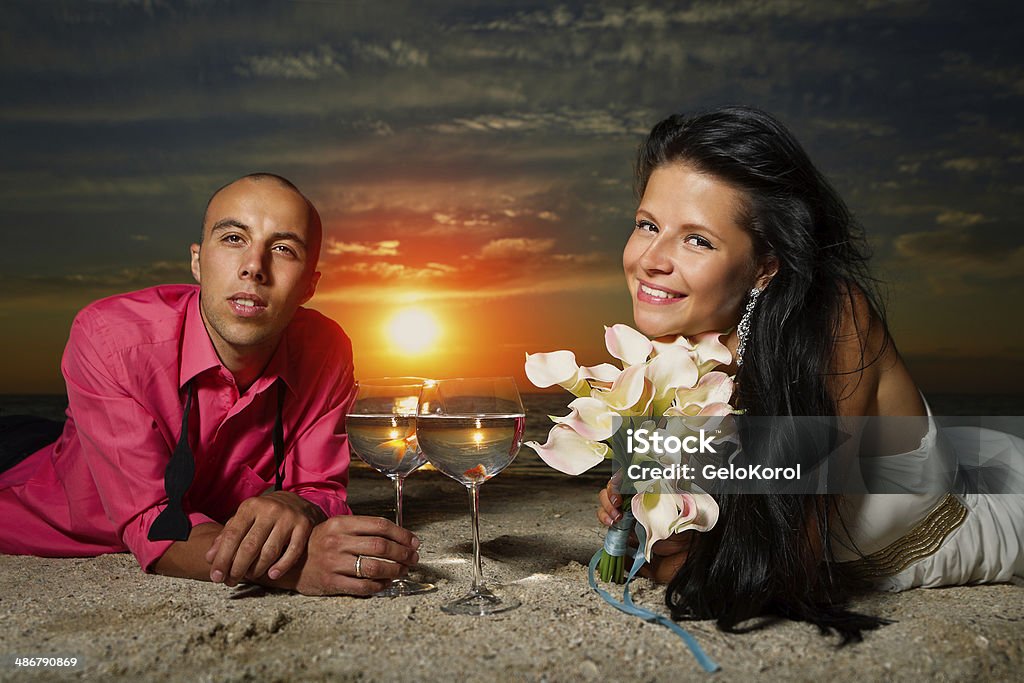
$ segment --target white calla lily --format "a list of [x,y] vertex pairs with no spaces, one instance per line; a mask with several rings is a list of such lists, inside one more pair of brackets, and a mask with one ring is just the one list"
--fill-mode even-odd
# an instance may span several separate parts
[[551,418],[554,422],[568,426],[584,438],[595,441],[602,441],[611,437],[618,429],[622,421],[621,417],[601,400],[589,397],[581,397],[572,401],[568,406],[573,410],[568,416]]
[[662,422],[661,432],[666,436],[673,436],[677,438],[682,439],[687,436],[696,435],[705,424],[710,422],[710,420],[696,419],[684,419],[680,416],[668,416],[667,414]]
[[528,378],[536,387],[546,388],[557,384],[578,396],[588,395],[590,389],[585,379],[581,378],[581,369],[576,362],[575,356],[571,351],[562,350],[546,353],[526,354],[525,371]]
[[709,332],[695,336],[690,342],[697,357],[696,362],[702,375],[720,365],[727,366],[732,363],[732,355],[729,350],[720,340],[724,333]]
[[596,366],[584,367],[580,368],[579,376],[584,379],[604,386],[609,387],[623,371],[612,364],[604,363]]
[[609,456],[611,449],[604,443],[585,439],[567,425],[556,424],[549,433],[547,441],[543,445],[533,441],[523,444],[533,449],[547,465],[566,474],[576,476],[592,468]]
[[[558,384],[580,397],[570,403],[571,413],[564,417],[557,417],[545,443],[526,442],[547,465],[569,475],[579,475],[611,456],[621,468],[628,463],[663,467],[683,463],[682,450],[667,452],[666,448],[647,454],[631,453],[623,423],[650,431],[667,448],[668,436],[684,437],[698,434],[702,425],[724,425],[713,429],[719,440],[735,442],[735,427],[723,421],[735,411],[729,403],[734,387],[733,378],[713,368],[732,363],[732,355],[716,333],[707,333],[690,340],[680,336],[670,342],[652,341],[631,327],[620,324],[605,328],[605,343],[610,354],[622,363],[623,370],[607,363],[589,367],[578,367],[574,353],[565,351],[526,355],[526,374],[535,385],[544,388]],[[706,531],[716,524],[720,510],[712,497],[687,483],[656,477],[651,469],[651,480],[636,482],[631,504],[634,517],[648,530],[644,553],[649,560],[654,543],[686,529]],[[605,550],[596,566],[603,580],[622,581],[622,559]],[[658,424],[648,418],[653,415],[681,416]],[[628,534],[628,529],[614,529],[608,534]]]
[[653,353],[656,355],[659,354],[664,353],[674,347],[681,347],[690,351],[694,350],[693,346],[686,337],[678,336],[669,342],[665,342],[656,340],[652,340]]
[[[674,494],[678,492],[676,483],[673,479],[653,478],[652,479],[643,481],[635,481],[631,482],[634,489],[637,495],[662,494]],[[649,461],[646,463],[634,463],[643,466],[660,466],[664,463],[657,463],[657,465]]]
[[722,402],[707,404],[696,414],[701,417],[718,417],[730,415],[734,412],[733,408],[730,404]]
[[640,415],[646,413],[653,395],[653,389],[646,380],[645,373],[646,365],[634,365],[623,371],[615,380],[609,389],[605,390],[595,389],[592,396],[602,401],[611,409],[623,415]]
[[[687,416],[706,415],[720,415],[732,413],[732,409],[728,404],[734,389],[734,381],[728,374],[718,371],[713,371],[703,375],[696,384],[690,388],[680,388],[675,391],[675,402],[673,407],[666,410],[665,415],[683,415]],[[719,412],[723,408],[715,404],[725,404],[726,412]],[[712,412],[705,413],[711,406],[715,406]]]
[[654,414],[661,415],[672,404],[677,389],[693,387],[698,380],[698,369],[690,350],[681,345],[665,344],[655,357],[647,364],[646,375],[654,387],[653,406]]
[[652,342],[646,336],[634,329],[624,324],[616,324],[610,327],[605,327],[605,341],[608,352],[617,359],[623,362],[625,367],[645,363],[653,350]]
[[679,494],[683,499],[679,502],[689,503],[686,507],[680,506],[680,513],[676,520],[671,527],[671,533],[677,533],[688,530],[694,530],[700,532],[704,532],[713,528],[717,523],[720,511],[717,503],[714,498],[693,484],[693,490]]
[[644,526],[647,536],[644,552],[645,559],[650,560],[653,545],[658,541],[685,530],[707,531],[717,523],[720,508],[711,496],[703,493],[663,493],[637,493],[632,500],[632,511],[638,522]]
[[633,514],[637,520],[644,528],[647,536],[644,551],[644,558],[649,561],[654,543],[669,537],[672,533],[672,529],[679,516],[680,505],[677,498],[684,494],[659,493],[638,493],[633,496],[631,503],[631,507]]

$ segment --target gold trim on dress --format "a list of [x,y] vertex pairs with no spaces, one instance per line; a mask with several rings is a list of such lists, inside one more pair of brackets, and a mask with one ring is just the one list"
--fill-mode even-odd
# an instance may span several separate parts
[[947,494],[928,514],[927,516],[906,534],[884,548],[857,560],[840,563],[842,567],[858,578],[867,579],[892,576],[901,572],[917,561],[934,554],[949,535],[963,523],[967,515],[967,507],[952,494]]

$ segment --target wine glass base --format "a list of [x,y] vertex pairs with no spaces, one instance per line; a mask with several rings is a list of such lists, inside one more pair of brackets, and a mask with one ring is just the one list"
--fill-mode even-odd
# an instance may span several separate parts
[[472,592],[465,596],[442,606],[442,611],[449,614],[476,616],[483,616],[502,612],[517,608],[521,604],[518,600],[509,597],[501,598],[485,588],[478,591]]
[[432,584],[413,581],[405,579],[394,579],[389,586],[374,594],[373,597],[388,597],[390,598],[421,594],[435,591],[438,589]]

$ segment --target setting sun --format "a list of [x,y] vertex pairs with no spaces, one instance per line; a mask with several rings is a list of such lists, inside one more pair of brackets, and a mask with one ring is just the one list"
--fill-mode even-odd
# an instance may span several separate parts
[[397,312],[388,322],[386,326],[386,335],[390,343],[398,350],[406,354],[413,355],[422,353],[431,349],[441,333],[439,323],[433,314],[421,308],[404,308]]

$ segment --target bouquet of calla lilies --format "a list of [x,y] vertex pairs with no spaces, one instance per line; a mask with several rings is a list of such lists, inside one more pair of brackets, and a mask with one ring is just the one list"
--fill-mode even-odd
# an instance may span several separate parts
[[[733,356],[720,340],[721,333],[706,333],[690,339],[681,336],[670,342],[653,341],[627,325],[619,324],[604,328],[607,351],[623,365],[621,369],[609,363],[581,368],[570,350],[526,355],[525,370],[529,380],[540,389],[559,385],[578,397],[569,403],[570,415],[551,418],[553,425],[545,444],[526,442],[550,467],[575,477],[611,457],[621,469],[640,460],[659,465],[679,464],[681,452],[647,452],[641,456],[627,452],[624,424],[665,436],[690,430],[693,422],[684,418],[719,418],[736,412],[729,403],[734,389],[733,378],[715,368],[730,365]],[[608,531],[598,569],[603,580],[622,583],[627,540],[635,519],[645,530],[644,558],[650,560],[653,543],[685,530],[708,531],[718,520],[718,504],[692,483],[655,479],[632,483],[637,493],[629,499],[623,495],[623,517]],[[684,420],[659,421],[663,417],[680,417]]]

